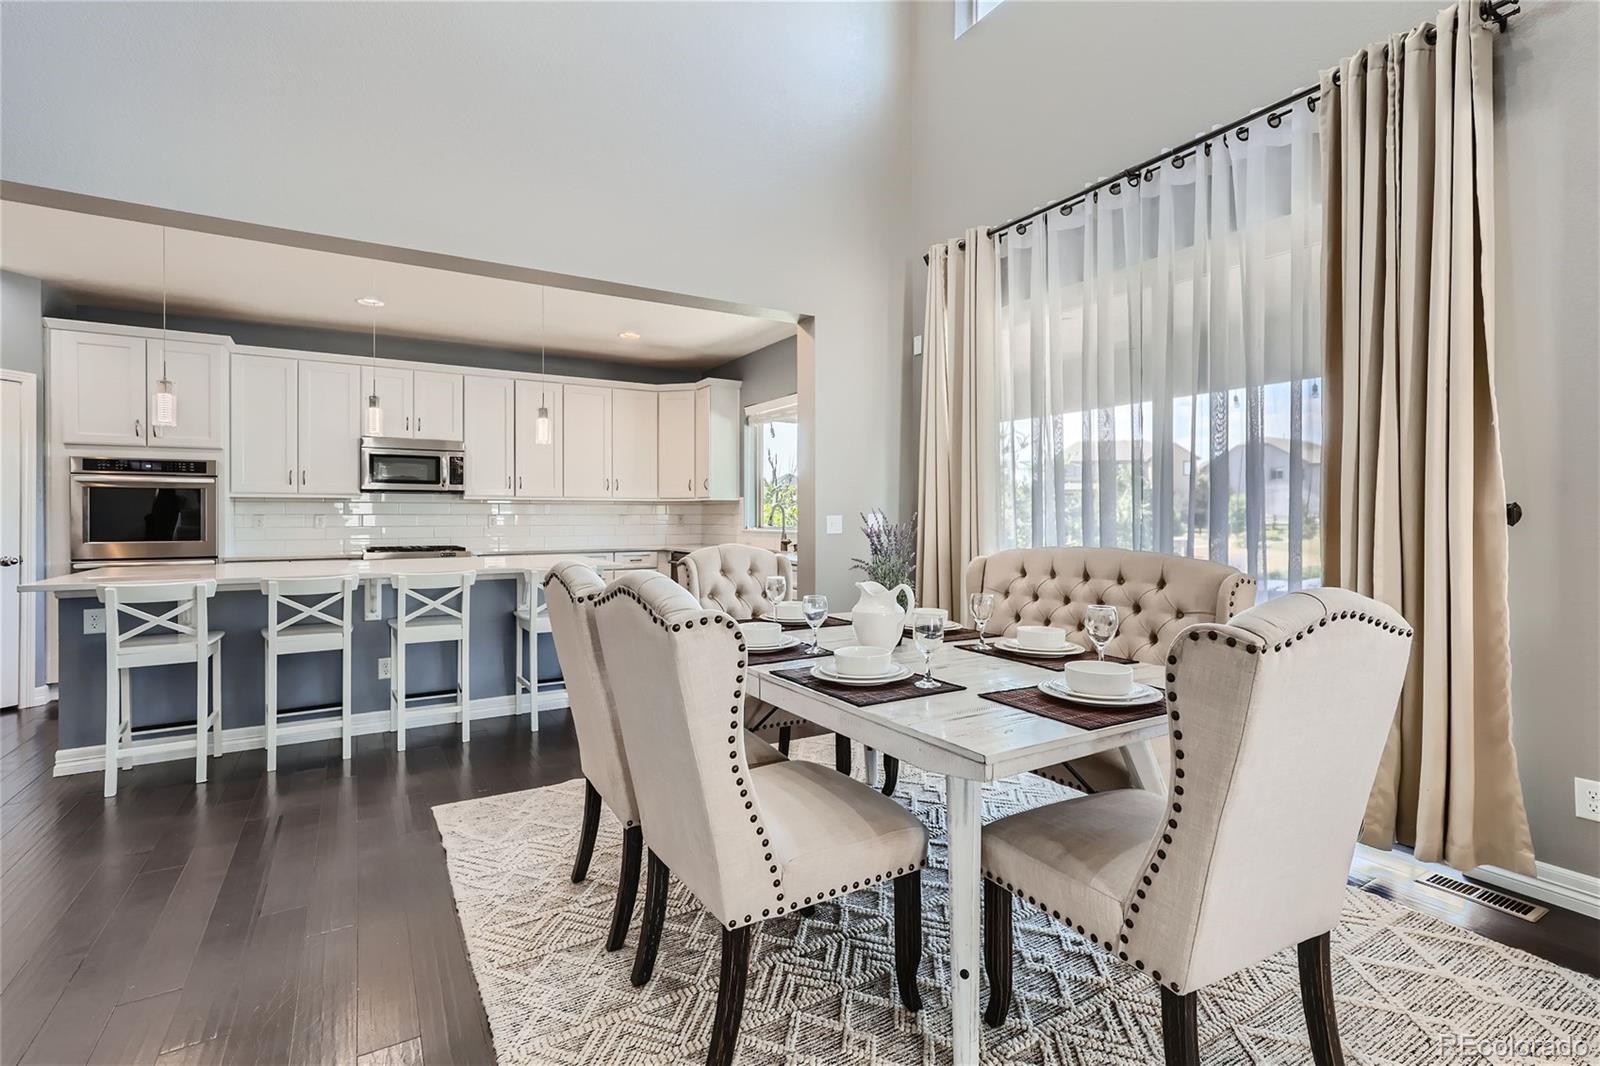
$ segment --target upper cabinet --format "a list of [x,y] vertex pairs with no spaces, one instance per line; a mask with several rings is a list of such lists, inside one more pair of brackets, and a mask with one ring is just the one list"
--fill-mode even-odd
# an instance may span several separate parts
[[414,374],[412,370],[388,367],[379,364],[361,367],[362,406],[366,407],[371,396],[377,395],[382,415],[380,436],[387,438],[409,438],[413,436],[412,423]]
[[658,393],[658,490],[661,498],[692,498],[696,497],[696,391],[692,389],[675,390]]
[[612,497],[656,499],[658,483],[657,451],[658,445],[658,393],[652,390],[613,388],[612,393],[612,442],[611,463]]
[[466,470],[465,496],[474,497],[509,498],[514,494],[515,460],[515,392],[513,380],[505,377],[467,376],[464,381],[464,400],[467,430],[463,441]]
[[[147,446],[219,449],[223,447],[224,350],[221,344],[178,340],[162,340],[85,331],[51,330],[51,392],[59,413],[62,443],[72,445]],[[163,359],[177,399],[178,427],[153,431],[149,424],[149,402],[163,375]]]
[[569,384],[563,385],[563,496],[567,498],[606,498],[612,495],[611,480],[611,462],[612,388]]
[[354,496],[360,492],[360,440],[364,396],[360,367],[350,363],[301,359],[236,352],[232,357],[230,493],[236,496]]
[[738,499],[740,495],[741,402],[739,381],[712,379],[697,384],[695,391],[694,459],[696,498],[720,500]]
[[361,367],[361,382],[363,404],[368,396],[377,395],[383,414],[383,438],[415,438],[454,442],[463,440],[463,374],[388,367],[379,364]]
[[[563,405],[563,386],[535,380],[516,380],[515,385],[515,496],[527,498],[560,497],[563,493],[563,446],[564,442]],[[548,412],[550,423],[549,439],[541,443],[538,437],[538,413],[542,406]]]
[[357,495],[361,487],[360,446],[363,397],[360,391],[361,378],[358,367],[349,363],[300,360],[298,370],[298,413],[299,493],[308,495],[329,496]]

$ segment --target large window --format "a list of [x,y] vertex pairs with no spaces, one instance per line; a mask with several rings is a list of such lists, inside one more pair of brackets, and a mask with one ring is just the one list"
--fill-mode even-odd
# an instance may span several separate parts
[[745,448],[746,524],[753,529],[795,531],[798,525],[798,447],[797,396],[790,396],[745,408]]

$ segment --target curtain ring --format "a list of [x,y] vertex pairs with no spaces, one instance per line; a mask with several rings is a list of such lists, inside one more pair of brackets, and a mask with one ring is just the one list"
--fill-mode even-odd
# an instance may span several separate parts
[[1067,216],[1072,213],[1074,205],[1073,203],[1069,203],[1061,207],[1060,212],[1063,216]]
[[1029,224],[1028,222],[1022,222],[1018,224],[1016,231],[1019,235],[1025,234]]
[[[1204,152],[1207,157],[1211,156],[1212,150],[1211,142],[1207,142],[1204,146]],[[1228,137],[1224,134],[1222,140],[1225,145]]]
[[1185,155],[1181,154],[1172,159],[1172,166],[1176,169],[1180,169],[1184,166],[1185,160]]
[[1144,181],[1150,181],[1154,180],[1156,167],[1152,166],[1145,171],[1144,176]]
[[1317,95],[1308,96],[1308,110],[1313,113],[1315,113],[1318,100]]
[[1109,186],[1109,193],[1115,195],[1120,192],[1121,185],[1120,181],[1114,182]]
[[1236,130],[1236,134],[1239,141],[1247,141],[1249,136],[1249,128],[1242,126]]

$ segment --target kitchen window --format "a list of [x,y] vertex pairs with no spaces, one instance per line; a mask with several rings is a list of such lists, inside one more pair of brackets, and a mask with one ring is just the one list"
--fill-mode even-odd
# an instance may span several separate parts
[[775,531],[783,530],[794,531],[798,523],[798,448],[797,395],[790,396],[745,407],[744,477],[746,508],[745,522],[748,528]]

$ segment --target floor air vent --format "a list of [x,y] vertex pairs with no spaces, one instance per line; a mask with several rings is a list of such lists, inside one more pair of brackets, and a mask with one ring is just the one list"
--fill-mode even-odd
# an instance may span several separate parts
[[1513,896],[1485,887],[1471,884],[1439,873],[1431,873],[1416,883],[1459,896],[1503,913],[1531,922],[1537,922],[1548,913],[1548,909]]

